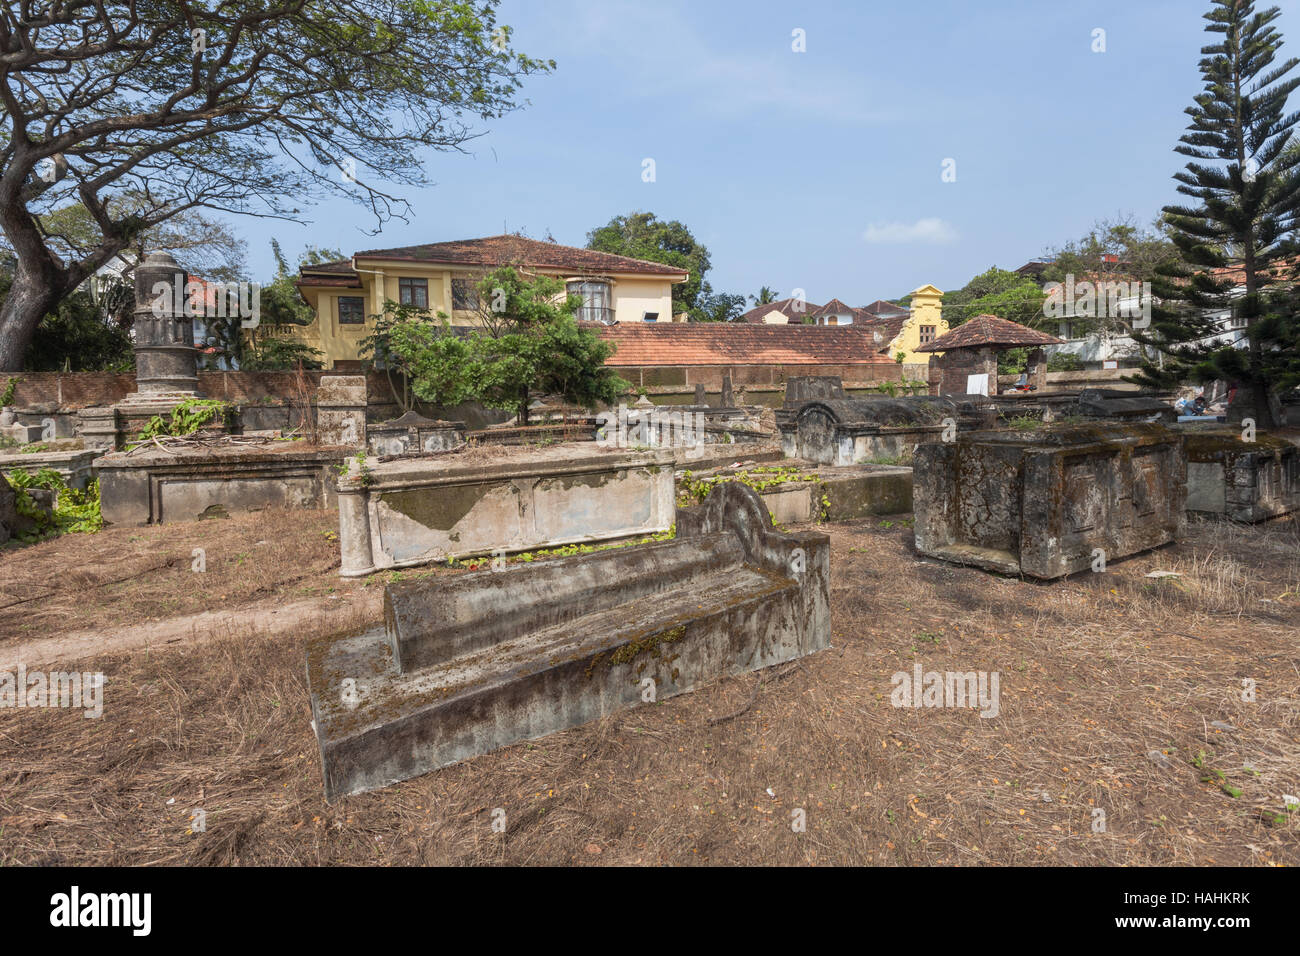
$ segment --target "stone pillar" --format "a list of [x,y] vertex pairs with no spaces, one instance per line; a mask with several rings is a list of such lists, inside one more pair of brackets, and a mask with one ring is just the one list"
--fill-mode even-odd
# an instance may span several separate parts
[[339,524],[339,535],[341,556],[340,577],[357,577],[366,575],[374,570],[368,507],[369,496],[366,487],[359,482],[354,475],[346,475],[338,482]]
[[185,291],[188,276],[167,252],[153,252],[137,266],[135,278],[134,341],[137,393],[143,395],[178,393],[194,396],[198,394],[196,360],[197,353],[193,339],[193,317],[186,314],[187,297]]
[[722,384],[721,405],[722,408],[730,408],[735,407],[732,382],[730,370],[726,370],[723,374]]
[[1041,347],[1033,349],[1029,354],[1027,361],[1027,372],[1029,384],[1036,387],[1040,392],[1045,389],[1047,382],[1046,353]]
[[118,416],[115,407],[88,407],[77,411],[76,435],[81,438],[85,448],[113,451],[117,446],[118,424]]
[[367,389],[365,376],[328,375],[321,377],[317,394],[317,426],[320,445],[343,446],[366,449],[366,423]]
[[694,387],[694,403],[697,407],[706,405],[706,392],[704,383],[697,383]]

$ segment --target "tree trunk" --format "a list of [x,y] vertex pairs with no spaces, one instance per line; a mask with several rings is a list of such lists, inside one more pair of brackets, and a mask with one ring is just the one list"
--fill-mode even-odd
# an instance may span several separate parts
[[0,372],[20,371],[26,350],[39,323],[45,314],[54,309],[65,293],[56,276],[40,276],[20,264],[13,283],[0,308]]

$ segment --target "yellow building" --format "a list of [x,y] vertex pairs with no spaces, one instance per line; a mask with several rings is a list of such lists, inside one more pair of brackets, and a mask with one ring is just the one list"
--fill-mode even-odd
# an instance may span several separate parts
[[861,309],[856,326],[871,333],[878,352],[895,360],[903,352],[902,363],[928,364],[932,353],[917,353],[915,349],[934,340],[948,331],[948,326],[941,313],[943,292],[934,286],[927,284],[911,292],[910,308],[883,315],[862,314],[866,311]]
[[663,264],[510,235],[359,252],[349,259],[301,268],[297,288],[316,315],[313,322],[295,334],[322,354],[325,368],[356,368],[360,358],[359,342],[374,331],[374,316],[382,312],[386,300],[448,315],[452,326],[481,325],[476,285],[486,272],[510,264],[529,274],[544,274],[564,281],[569,292],[584,297],[577,319],[608,323],[672,322],[672,285],[688,280],[688,272]]

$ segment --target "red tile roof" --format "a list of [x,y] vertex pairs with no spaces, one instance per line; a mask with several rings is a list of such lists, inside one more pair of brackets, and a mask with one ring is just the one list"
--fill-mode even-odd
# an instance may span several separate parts
[[799,325],[805,317],[810,316],[820,308],[816,304],[794,298],[787,298],[756,306],[742,315],[738,321],[756,324],[764,324],[763,317],[774,311],[778,312],[787,317],[787,323],[792,322]]
[[[874,339],[879,351],[884,352],[889,348],[891,342],[898,336],[906,322],[910,317],[910,313],[886,317],[865,313],[860,310],[859,316],[855,321],[855,325]],[[878,341],[876,337],[877,332],[879,336]]]
[[578,274],[632,273],[668,277],[683,282],[690,274],[685,270],[665,264],[505,234],[490,237],[357,252],[353,258],[361,258],[484,267],[493,267],[519,262],[538,268],[560,270]]
[[874,343],[853,326],[757,325],[737,322],[727,323],[700,322],[696,323],[622,323],[611,326],[595,326],[602,338],[617,345],[617,351],[606,364],[619,367],[766,364],[797,365],[893,365],[892,361],[876,353]]
[[811,314],[816,315],[831,315],[846,314],[854,317],[858,311],[837,298],[834,298]]
[[884,300],[877,300],[857,311],[877,316],[888,316],[901,315],[905,316],[911,312],[907,307],[898,305]]
[[1014,346],[1059,344],[1062,340],[1020,324],[986,314],[976,316],[927,344],[919,346],[915,352],[935,352],[967,347],[975,347],[987,345]]

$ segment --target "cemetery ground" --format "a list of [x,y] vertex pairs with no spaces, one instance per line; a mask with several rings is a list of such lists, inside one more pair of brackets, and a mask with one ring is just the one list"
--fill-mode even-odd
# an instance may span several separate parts
[[[832,539],[832,650],[483,756],[376,792],[325,803],[305,684],[304,639],[378,618],[384,581],[450,569],[391,572],[360,581],[340,580],[334,513],[293,511],[69,536],[0,554],[0,666],[104,672],[104,717],[86,720],[81,710],[0,710],[0,864],[861,864],[894,865],[1096,864],[1300,865],[1300,813],[1285,813],[1281,796],[1300,790],[1300,525],[1291,518],[1252,527],[1192,520],[1184,542],[1047,585],[916,558],[908,515],[821,526]],[[891,675],[924,671],[998,671],[1001,712],[987,720],[971,709],[893,707]],[[206,572],[193,572],[194,548],[204,548]],[[204,831],[192,832],[193,809],[206,810]],[[804,811],[805,832],[791,829],[795,810]],[[1243,700],[1243,680],[1254,681],[1255,700]]]

